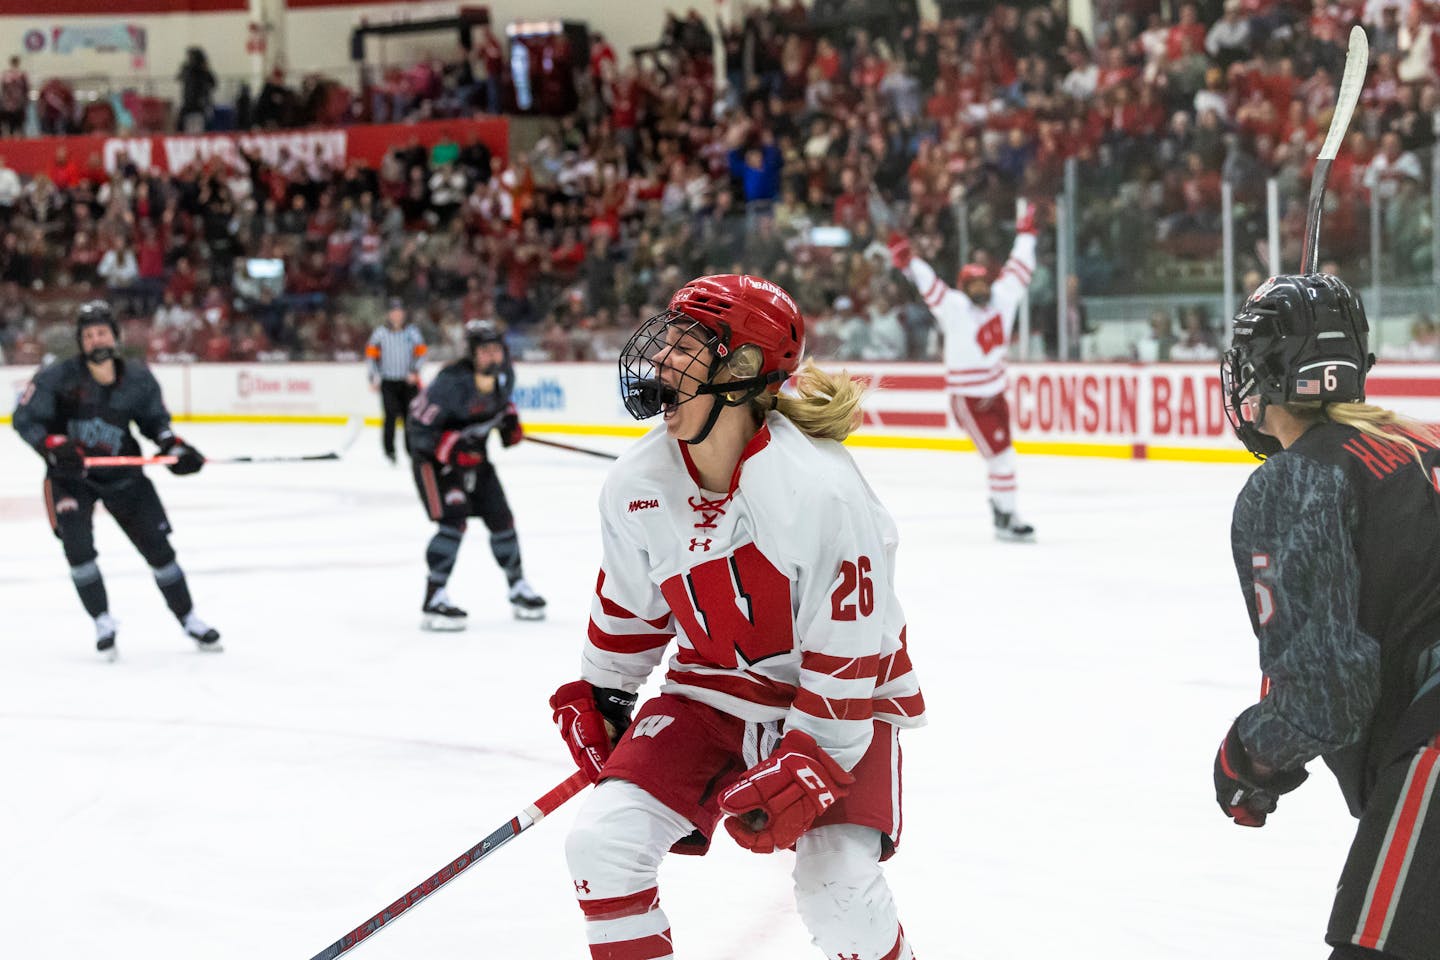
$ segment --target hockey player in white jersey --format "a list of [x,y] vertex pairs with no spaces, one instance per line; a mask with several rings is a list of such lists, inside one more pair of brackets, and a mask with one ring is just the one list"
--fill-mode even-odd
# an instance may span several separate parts
[[[795,849],[794,888],[800,914],[824,956],[860,960],[909,960],[912,956],[880,864],[894,852],[900,831],[898,730],[924,723],[923,699],[906,651],[904,616],[893,589],[896,528],[840,442],[859,418],[860,386],[807,364],[797,375],[795,395],[779,393],[800,362],[805,323],[789,296],[769,280],[727,274],[696,279],[676,293],[666,311],[642,325],[621,353],[622,388],[627,407],[638,420],[663,414],[663,422],[618,459],[601,493],[603,555],[579,679],[562,685],[550,701],[556,722],[578,766],[599,784],[580,812],[567,841],[568,860],[594,960],[664,960],[676,954],[657,890],[657,866],[667,852],[704,854],[721,821],[737,843],[758,853]],[[674,641],[661,690],[630,720],[638,690]]]
[[991,508],[998,539],[1027,542],[1034,539],[1033,527],[1020,519],[1017,509],[1016,455],[1011,442],[1011,417],[1005,394],[1008,381],[1005,356],[1018,309],[1029,285],[1036,263],[1035,207],[1028,203],[1016,224],[1017,234],[1010,255],[992,283],[986,266],[970,263],[961,268],[955,289],[944,283],[926,261],[913,255],[907,237],[892,233],[888,245],[893,265],[911,280],[938,322],[942,333],[948,409],[958,425],[968,433],[987,463]]

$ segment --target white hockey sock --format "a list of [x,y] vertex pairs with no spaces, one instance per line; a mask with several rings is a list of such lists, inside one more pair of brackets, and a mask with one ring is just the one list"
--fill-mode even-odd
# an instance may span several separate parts
[[816,828],[803,835],[797,843],[794,878],[797,907],[814,941],[829,957],[857,957],[861,960],[903,960],[912,956],[899,923],[896,905],[879,863],[881,834],[873,828],[844,824]]
[[586,934],[593,960],[672,960],[674,955],[669,921],[659,904],[657,877],[659,863],[674,842],[692,832],[693,826],[638,786],[622,780],[608,780],[596,787],[581,809],[567,839],[566,851],[575,891],[586,920]]
[[1016,475],[1017,457],[1012,446],[987,460],[990,497],[998,509],[1006,513],[1015,513],[1017,509],[1017,486]]

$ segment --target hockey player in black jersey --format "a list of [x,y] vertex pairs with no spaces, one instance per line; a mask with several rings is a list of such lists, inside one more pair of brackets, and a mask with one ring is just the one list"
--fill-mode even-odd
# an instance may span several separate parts
[[201,650],[220,651],[219,633],[196,616],[186,580],[169,541],[170,525],[154,486],[138,467],[85,468],[86,456],[135,455],[142,452],[129,427],[133,421],[143,435],[158,445],[162,453],[179,458],[169,468],[174,474],[194,474],[205,464],[201,454],[174,434],[156,379],[144,365],[117,356],[118,327],[105,301],[91,301],[78,310],[76,338],[81,354],[40,370],[23,392],[13,415],[13,427],[48,464],[43,492],[52,529],[61,541],[82,603],[95,622],[98,652],[109,660],[116,657],[116,625],[109,612],[107,593],[96,560],[93,531],[94,504],[102,503],[149,565],[170,610]]
[[466,612],[451,604],[446,588],[469,517],[479,516],[488,528],[492,553],[508,579],[510,602],[516,618],[538,620],[544,617],[546,602],[525,581],[513,516],[496,472],[486,453],[490,431],[498,429],[503,446],[510,447],[522,440],[524,432],[511,399],[515,376],[502,335],[492,323],[472,320],[465,328],[469,356],[446,366],[412,403],[406,436],[416,483],[423,505],[438,528],[427,549],[428,579],[424,600],[422,626],[434,630],[461,630],[466,626]]
[[1440,435],[1364,401],[1365,378],[1372,361],[1363,304],[1347,285],[1330,275],[1272,277],[1249,298],[1236,317],[1233,346],[1221,363],[1227,406],[1238,437],[1263,462],[1237,499],[1232,526],[1232,550],[1258,644],[1266,692],[1231,725],[1214,762],[1214,779],[1220,808],[1238,824],[1262,827],[1279,797],[1306,780],[1305,763],[1318,756],[1331,768],[1359,826],[1343,870],[1326,937],[1333,959],[1440,959],[1440,799],[1435,790],[1440,768]]

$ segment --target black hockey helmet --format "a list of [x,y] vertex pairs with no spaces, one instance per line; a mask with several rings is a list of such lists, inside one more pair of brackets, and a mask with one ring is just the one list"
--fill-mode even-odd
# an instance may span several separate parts
[[[117,341],[119,337],[119,328],[110,305],[105,300],[95,299],[82,304],[76,315],[76,326],[75,335],[77,348],[83,350],[83,332],[86,327],[104,325],[110,328]],[[97,354],[104,352],[104,356],[86,356],[93,362],[102,362],[114,355],[114,351],[103,347]]]
[[465,334],[469,361],[474,363],[476,348],[488,344],[498,344],[503,350],[503,359],[501,363],[479,371],[486,374],[493,374],[510,363],[510,353],[502,332],[493,321],[481,319],[472,319],[465,324]]
[[465,335],[467,344],[472,351],[478,346],[489,343],[496,343],[504,345],[504,337],[498,326],[492,321],[481,319],[471,319],[465,325]]
[[[1250,296],[1235,317],[1232,345],[1221,360],[1221,377],[1227,415],[1240,441],[1260,460],[1281,450],[1278,440],[1258,431],[1266,406],[1311,401],[1331,403],[1364,401],[1366,376],[1375,359],[1368,346],[1368,323],[1360,298],[1346,283],[1326,273],[1270,277]],[[1254,398],[1255,402],[1247,411],[1246,402]]]

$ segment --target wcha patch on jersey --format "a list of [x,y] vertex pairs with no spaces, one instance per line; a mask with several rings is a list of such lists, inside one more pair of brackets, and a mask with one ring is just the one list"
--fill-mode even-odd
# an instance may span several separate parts
[[636,499],[629,502],[628,508],[628,512],[632,513],[641,510],[657,508],[661,505],[659,499]]

